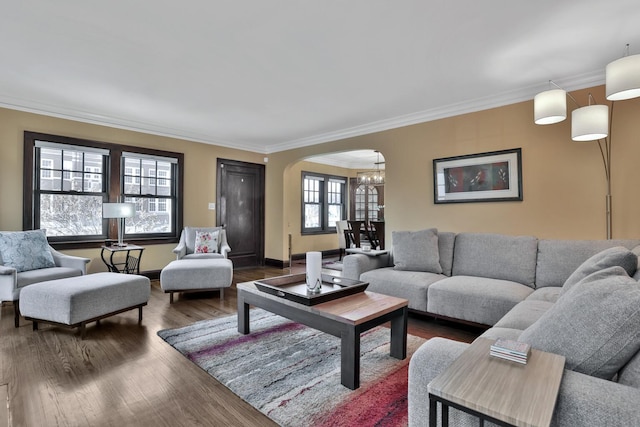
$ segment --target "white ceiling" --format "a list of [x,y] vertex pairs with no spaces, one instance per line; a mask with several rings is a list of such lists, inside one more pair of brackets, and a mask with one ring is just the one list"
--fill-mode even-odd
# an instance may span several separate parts
[[622,56],[625,43],[631,43],[631,54],[640,53],[640,1],[636,0],[455,0],[325,0],[321,1],[253,0],[113,0],[100,2],[87,0],[4,0],[0,12],[0,106],[248,150],[269,153],[531,99],[551,79],[570,90],[604,83],[605,64]]

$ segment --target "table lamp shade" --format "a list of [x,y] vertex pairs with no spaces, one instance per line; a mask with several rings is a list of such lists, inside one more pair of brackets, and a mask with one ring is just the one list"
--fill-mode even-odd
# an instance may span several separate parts
[[103,203],[103,218],[130,218],[135,216],[135,203]]

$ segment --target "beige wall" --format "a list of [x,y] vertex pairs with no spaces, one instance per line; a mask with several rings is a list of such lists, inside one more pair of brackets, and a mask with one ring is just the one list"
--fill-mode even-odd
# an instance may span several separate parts
[[[283,212],[288,212],[285,233],[286,242],[288,242],[288,234],[291,234],[291,240],[292,254],[301,254],[310,251],[323,251],[337,249],[338,242],[336,233],[317,235],[301,235],[301,228],[302,217],[301,206],[301,177],[302,171],[313,172],[331,175],[342,176],[348,178],[356,175],[356,170],[320,164],[311,162],[301,161],[294,164],[287,168],[284,173],[284,189],[283,193],[284,197],[284,207]],[[346,208],[349,208],[348,203]]]
[[[570,120],[555,125],[537,126],[533,124],[533,101],[517,104],[372,134],[271,154],[266,169],[266,258],[288,260],[288,233],[295,234],[293,253],[334,248],[333,236],[299,236],[300,209],[299,162],[312,155],[359,149],[376,149],[381,151],[386,160],[385,215],[388,242],[392,230],[409,230],[430,227],[446,230],[529,234],[544,238],[600,239],[605,237],[605,182],[601,157],[596,143],[573,143],[570,137]],[[242,151],[8,110],[0,109],[0,230],[20,230],[22,225],[22,132],[26,130],[185,152],[185,224],[200,225],[215,224],[215,212],[207,210],[207,203],[215,200],[215,169],[217,157],[260,163],[265,155]],[[438,205],[433,204],[432,159],[522,147],[524,201]],[[640,202],[637,196],[640,171],[637,165],[640,154],[640,99],[616,102],[613,126],[613,238],[640,238]],[[143,259],[142,270],[157,270],[172,259],[171,244],[148,247]],[[74,251],[93,258],[91,269],[96,270],[103,268],[96,251]],[[591,89],[597,100],[604,100],[603,86]],[[585,106],[588,90],[572,93]]]
[[[216,212],[208,209],[208,202],[216,202],[216,163],[218,157],[262,164],[264,155],[245,151],[157,136],[45,116],[0,108],[0,230],[22,230],[23,134],[25,130],[86,139],[172,151],[184,153],[185,170],[184,179],[184,225],[207,226],[215,225]],[[171,251],[176,244],[146,246],[141,263],[141,270],[146,271],[160,269],[176,257]],[[100,259],[99,248],[86,250],[70,250],[65,252],[93,259],[88,268],[90,272],[105,271],[106,268]]]
[[[311,155],[355,149],[376,149],[381,151],[386,160],[385,215],[388,242],[392,230],[410,230],[431,227],[454,231],[492,232],[535,235],[541,238],[605,239],[605,180],[601,156],[596,142],[574,143],[570,136],[570,120],[554,125],[538,126],[533,123],[533,101],[527,101],[517,104],[294,150],[270,155],[271,174],[267,180],[271,187],[267,196],[271,204],[288,206],[286,198],[276,192],[283,180],[277,173],[289,164]],[[520,202],[475,203],[435,205],[433,201],[432,159],[522,147],[524,201]],[[616,102],[613,124],[612,184],[613,238],[640,238],[640,201],[638,194],[640,147],[640,99]],[[283,219],[271,218],[267,225],[273,234],[268,253],[273,258],[277,252],[286,253],[277,239],[279,224],[286,232],[286,224],[300,213],[291,209],[285,209]],[[572,93],[578,101],[586,106],[588,90]],[[604,87],[591,89],[596,99],[604,101]]]

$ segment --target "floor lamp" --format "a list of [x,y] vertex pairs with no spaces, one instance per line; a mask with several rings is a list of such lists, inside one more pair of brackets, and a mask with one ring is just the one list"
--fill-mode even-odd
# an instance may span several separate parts
[[629,44],[625,49],[625,55],[621,58],[606,65],[606,98],[611,102],[611,106],[595,104],[593,96],[589,94],[589,105],[581,107],[572,95],[553,82],[548,82],[557,88],[539,93],[534,99],[534,123],[541,125],[546,125],[560,122],[566,119],[566,102],[567,96],[579,107],[572,111],[572,140],[578,142],[597,141],[600,149],[604,167],[606,183],[606,239],[612,239],[612,224],[611,175],[611,160],[612,138],[611,127],[613,119],[613,113],[614,101],[625,100],[640,97],[640,55],[629,56]]

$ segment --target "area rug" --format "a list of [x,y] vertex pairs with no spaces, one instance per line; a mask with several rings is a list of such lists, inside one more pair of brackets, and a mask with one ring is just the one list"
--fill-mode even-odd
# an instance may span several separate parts
[[251,333],[243,336],[237,332],[237,316],[233,315],[197,322],[186,327],[158,331],[159,336],[244,400],[282,426],[407,426],[407,398],[408,364],[411,355],[426,339],[408,335],[407,358],[402,361],[389,356],[389,328],[377,327],[361,335],[361,363],[360,388],[352,391],[340,384],[340,339],[254,307],[250,314]]

